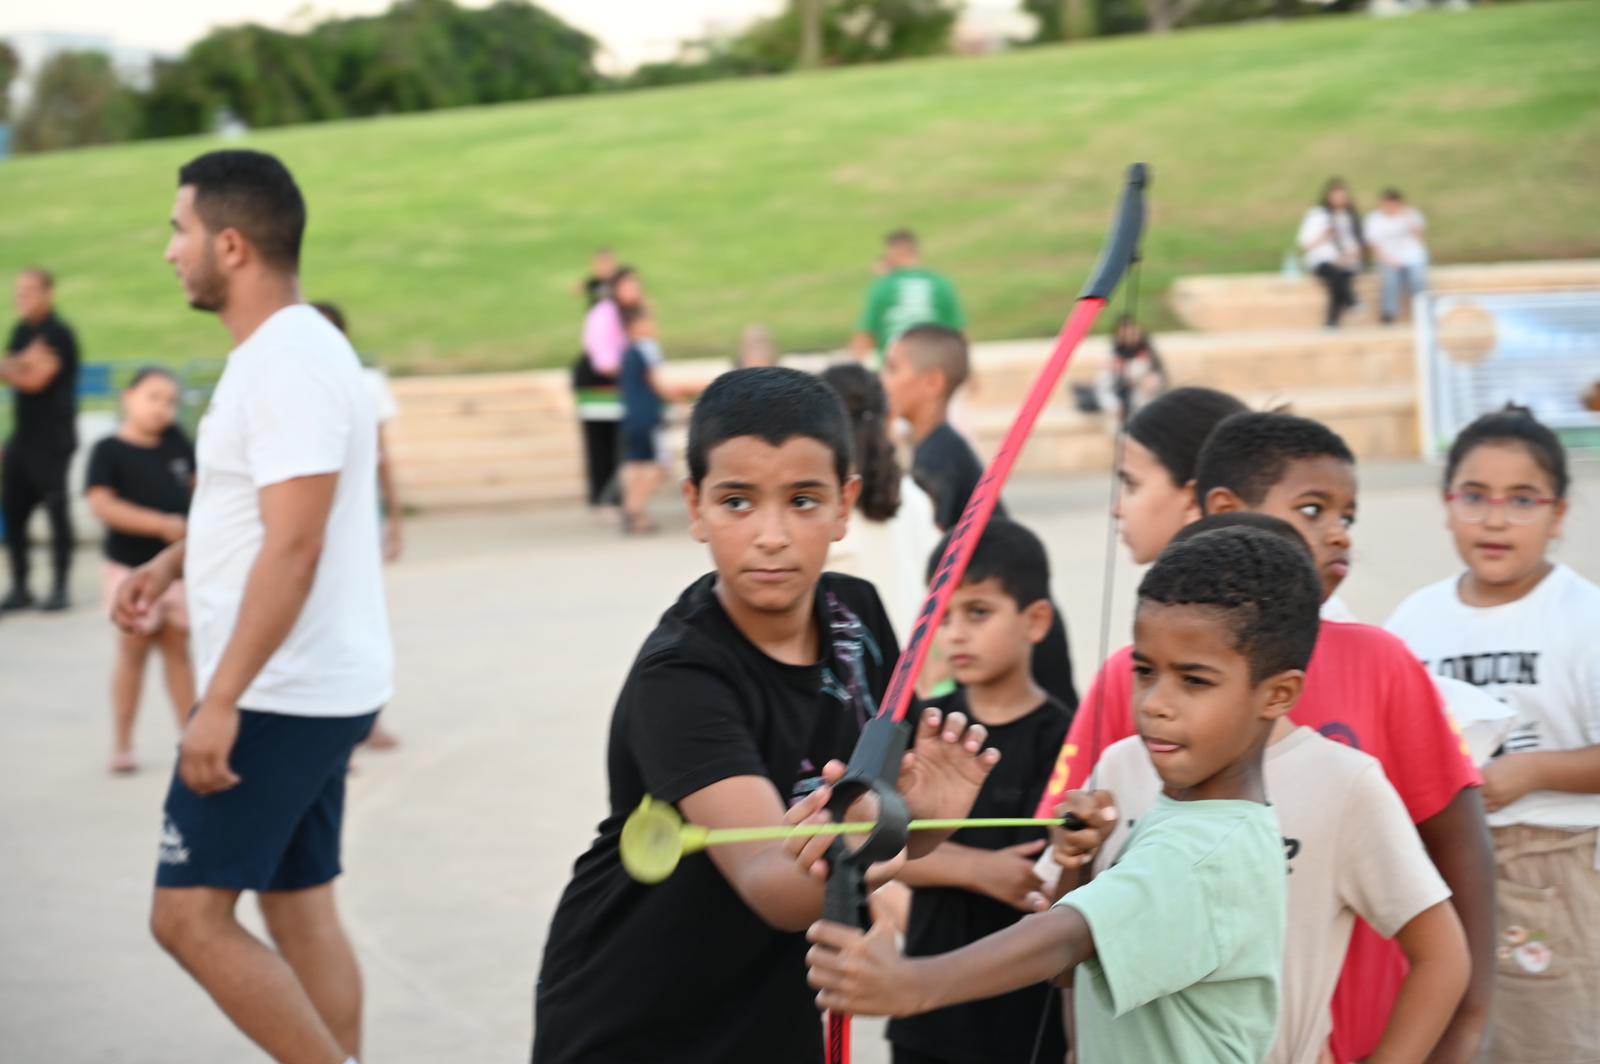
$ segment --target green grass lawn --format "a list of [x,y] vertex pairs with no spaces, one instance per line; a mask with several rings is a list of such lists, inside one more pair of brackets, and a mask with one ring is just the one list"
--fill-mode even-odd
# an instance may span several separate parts
[[[728,354],[746,323],[766,322],[787,350],[835,346],[849,337],[882,231],[907,223],[923,234],[927,260],[957,280],[977,338],[1047,335],[1058,327],[1100,244],[1125,164],[1144,159],[1154,172],[1143,303],[1149,317],[1166,323],[1159,296],[1181,274],[1277,270],[1303,210],[1328,174],[1346,175],[1365,208],[1383,184],[1399,184],[1429,215],[1440,262],[1600,255],[1595,199],[1600,144],[1600,1],[1533,3],[1381,21],[1359,15],[1111,40],[976,59],[953,59],[267,131],[246,142],[282,155],[304,185],[312,211],[304,269],[307,295],[343,303],[359,345],[402,371],[564,365],[576,352],[580,305],[572,289],[594,244],[611,244],[644,270],[670,355]],[[0,270],[37,262],[58,271],[63,311],[78,327],[90,359],[178,364],[222,355],[226,336],[213,319],[187,310],[161,255],[177,165],[221,141],[184,139],[22,158],[0,164]]]

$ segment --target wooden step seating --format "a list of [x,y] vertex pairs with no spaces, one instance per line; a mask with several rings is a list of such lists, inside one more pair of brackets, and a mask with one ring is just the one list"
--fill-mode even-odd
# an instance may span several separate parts
[[[404,504],[422,509],[514,505],[579,499],[583,492],[581,438],[569,375],[565,369],[526,372],[397,378],[391,382],[400,412],[389,431],[398,485]],[[668,372],[675,380],[708,381],[727,364],[718,362],[672,364]],[[681,452],[681,439],[672,443]]]
[[[1170,298],[1179,315],[1195,331],[1158,336],[1155,342],[1175,384],[1203,384],[1235,393],[1258,409],[1289,403],[1297,411],[1329,422],[1363,458],[1414,456],[1417,450],[1415,355],[1410,327],[1370,325],[1376,303],[1375,278],[1362,277],[1368,308],[1337,331],[1320,329],[1323,294],[1314,279],[1265,274],[1186,278],[1176,283]],[[581,497],[581,456],[578,425],[566,370],[399,379],[393,385],[402,412],[393,430],[397,475],[407,503],[425,508],[571,501]],[[975,344],[973,385],[962,398],[959,420],[988,458],[998,446],[1053,346],[1051,339]],[[1074,410],[1070,387],[1062,386],[1052,398],[1018,467],[1036,473],[1099,471],[1109,468],[1111,440],[1102,417]],[[1600,289],[1600,260],[1436,267],[1431,276],[1436,292]],[[1101,336],[1085,342],[1068,373],[1069,383],[1090,384],[1109,358],[1106,340]],[[672,380],[705,384],[728,367],[721,360],[668,363],[661,372]],[[814,372],[833,360],[829,354],[787,357],[785,363]],[[680,409],[667,442],[681,457],[683,429]]]
[[[1417,454],[1415,363],[1407,330],[1370,329],[1328,334],[1321,332],[1202,334],[1187,333],[1158,336],[1155,342],[1175,386],[1204,385],[1234,393],[1256,410],[1286,405],[1297,413],[1324,421],[1341,434],[1360,458],[1403,458]],[[1050,351],[1050,341],[1027,341],[983,346],[977,359],[975,388],[964,404],[962,419],[985,461],[994,454],[1011,425],[1022,398]],[[1065,387],[1051,399],[1018,462],[1018,470],[1030,473],[1110,471],[1112,439],[1106,415],[1079,413]],[[1090,384],[1109,356],[1106,342],[1098,337],[1085,343],[1068,369],[1068,382]]]
[[[1326,307],[1325,290],[1315,276],[1288,277],[1275,273],[1185,277],[1175,282],[1168,294],[1168,304],[1188,328],[1207,331],[1240,331],[1310,329],[1322,326]],[[1434,292],[1600,290],[1600,260],[1560,260],[1516,263],[1437,266],[1430,269],[1430,287]],[[1358,276],[1355,290],[1364,305],[1344,316],[1343,326],[1371,326],[1379,324],[1379,279],[1375,270]]]
[[[391,430],[397,475],[406,504],[424,508],[507,505],[572,500],[581,496],[581,459],[576,414],[566,371],[545,371],[395,379],[393,387],[402,413]],[[1290,402],[1299,411],[1326,419],[1347,437],[1358,453],[1367,457],[1409,455],[1415,449],[1414,374],[1409,337],[1404,330],[1370,329],[1325,333],[1175,334],[1157,337],[1157,345],[1176,384],[1206,384],[1239,394],[1259,408]],[[974,386],[962,401],[961,421],[987,459],[997,447],[1052,349],[1050,339],[978,344],[974,353]],[[1109,467],[1110,441],[1103,417],[1076,412],[1068,387],[1058,388],[1018,466],[1034,473],[1095,471]],[[1069,382],[1090,383],[1109,355],[1104,338],[1093,338],[1082,346],[1068,372]],[[724,361],[670,362],[662,372],[671,380],[706,384],[727,367]],[[807,355],[785,361],[813,373],[833,361],[830,355]],[[682,411],[667,436],[674,455],[682,455]]]

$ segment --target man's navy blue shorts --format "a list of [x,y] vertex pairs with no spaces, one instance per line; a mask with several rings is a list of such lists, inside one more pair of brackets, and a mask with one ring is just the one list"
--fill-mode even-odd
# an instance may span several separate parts
[[369,735],[378,712],[349,717],[305,717],[240,709],[239,733],[230,756],[230,766],[241,782],[227,791],[203,797],[191,791],[174,770],[165,806],[156,879],[156,887],[201,887],[260,891],[296,891],[322,885],[340,875],[340,841],[347,772],[352,749]]

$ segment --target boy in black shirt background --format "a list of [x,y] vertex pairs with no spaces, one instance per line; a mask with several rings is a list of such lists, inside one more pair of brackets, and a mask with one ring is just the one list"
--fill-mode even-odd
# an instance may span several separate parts
[[[632,881],[619,863],[618,842],[624,820],[646,795],[675,804],[687,821],[713,828],[807,822],[820,816],[831,791],[816,778],[837,779],[865,721],[874,714],[897,656],[896,638],[870,583],[822,571],[830,544],[842,538],[860,486],[849,470],[851,432],[838,398],[819,379],[794,370],[770,367],[732,371],[715,380],[693,409],[684,492],[694,536],[709,546],[716,570],[693,583],[663,617],[638,654],[614,709],[607,758],[611,808],[590,848],[578,861],[552,921],[536,992],[533,1061],[763,1062],[813,1064],[822,1057],[822,1025],[805,980],[805,928],[823,912],[823,866],[802,867],[803,841],[719,847],[687,858],[667,881],[651,887]],[[984,728],[932,710],[923,715],[898,785],[914,817],[964,816],[999,755],[984,749]],[[890,878],[899,861],[874,867],[874,883]],[[918,832],[911,844],[926,850],[939,840]]]
[[[1009,520],[993,518],[979,542],[937,637],[961,689],[934,703],[941,711],[960,712],[987,729],[989,743],[1003,755],[973,804],[974,817],[1031,817],[1053,770],[1054,757],[1069,728],[1068,710],[1039,686],[1030,673],[1034,649],[1050,630],[1049,566],[1043,545],[1033,533]],[[1014,924],[1023,914],[1048,908],[1034,865],[1048,838],[1044,828],[960,830],[925,857],[908,862],[898,880],[914,888],[904,950],[908,957],[946,953]],[[1043,983],[996,997],[892,1021],[887,1028],[895,1064],[1031,1064],[1035,1059],[1059,1061],[1065,1056],[1058,991]],[[930,561],[930,581],[947,544],[942,543]],[[1034,1042],[1043,1017],[1045,1026],[1036,1059]]]
[[[935,522],[943,532],[954,527],[985,469],[968,441],[949,424],[949,399],[969,378],[970,362],[967,340],[959,331],[936,324],[921,324],[906,331],[890,345],[882,376],[892,415],[909,423],[913,448],[912,477],[934,502]],[[1006,517],[1003,504],[996,507],[995,516]]]
[[[146,367],[136,373],[122,395],[123,419],[116,434],[99,441],[91,451],[86,478],[86,494],[91,510],[106,526],[103,587],[108,615],[119,587],[129,574],[186,534],[186,517],[196,477],[193,445],[176,423],[180,391],[178,380],[166,370]],[[120,632],[112,682],[114,744],[109,769],[115,773],[134,772],[133,728],[143,686],[145,666],[152,647],[159,648],[180,734],[196,699],[194,674],[189,655],[189,629],[182,581],[175,581],[156,603],[137,632]]]
[[[950,398],[970,376],[970,359],[967,341],[961,332],[938,324],[923,324],[907,330],[890,346],[882,377],[892,416],[909,422],[914,450],[912,477],[933,501],[936,525],[946,533],[957,523],[985,469],[970,443],[948,423]],[[1053,616],[1050,628],[1033,658],[1033,676],[1040,686],[1072,712],[1078,705],[1064,620],[1051,602]],[[993,517],[1006,518],[1004,504],[997,504]]]

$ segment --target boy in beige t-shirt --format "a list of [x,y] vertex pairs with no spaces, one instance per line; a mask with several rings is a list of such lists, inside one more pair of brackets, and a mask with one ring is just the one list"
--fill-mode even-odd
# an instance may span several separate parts
[[[1469,964],[1463,931],[1448,901],[1450,893],[1428,857],[1400,799],[1374,758],[1282,719],[1264,756],[1266,792],[1277,812],[1289,867],[1286,946],[1279,1031],[1267,1064],[1316,1064],[1324,1059],[1332,1022],[1329,1007],[1357,914],[1386,937],[1396,937],[1412,966],[1390,1024],[1372,1060],[1424,1060],[1441,1033],[1461,994],[1458,973]],[[1092,788],[1113,792],[1122,820],[1094,859],[1096,873],[1115,861],[1136,821],[1153,809],[1162,784],[1141,741],[1136,736],[1111,745],[1096,767]]]

